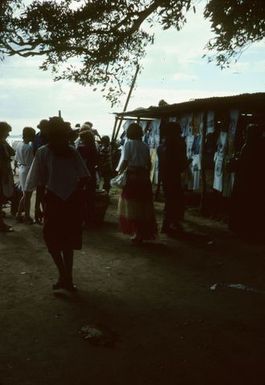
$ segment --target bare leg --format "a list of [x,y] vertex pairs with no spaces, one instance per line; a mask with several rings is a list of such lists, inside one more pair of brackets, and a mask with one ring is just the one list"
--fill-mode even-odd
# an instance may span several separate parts
[[43,215],[42,211],[43,207],[43,200],[44,190],[42,186],[38,186],[36,190],[35,208],[35,219],[36,223],[42,223],[42,219]]
[[28,192],[27,191],[26,196],[24,192],[23,194],[24,202],[25,218],[25,221],[23,221],[27,224],[32,224],[33,222],[32,217],[31,219],[30,214],[31,200],[32,192]]
[[53,286],[54,289],[64,288],[65,284],[65,283],[67,279],[64,263],[62,255],[60,251],[52,251],[54,252],[50,252],[50,253],[57,268],[59,273],[59,277],[58,282],[54,285]]
[[74,254],[73,250],[69,249],[70,250],[63,250],[63,257],[66,275],[66,288],[71,291],[73,291],[75,290],[75,286],[73,284],[73,276],[72,278],[73,272],[73,254]]
[[21,218],[22,220],[21,216],[22,218],[22,213],[25,209],[25,196],[23,192],[23,195],[19,202],[17,213],[16,216],[18,221],[19,219],[19,222]]

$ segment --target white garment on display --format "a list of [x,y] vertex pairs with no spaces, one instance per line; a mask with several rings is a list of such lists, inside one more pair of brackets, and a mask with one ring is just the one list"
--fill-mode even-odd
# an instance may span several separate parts
[[188,114],[182,115],[179,121],[179,122],[181,126],[182,131],[182,135],[185,137],[191,135],[192,135],[193,127],[192,122],[192,118],[193,116],[191,112],[190,114]]
[[223,169],[226,151],[227,149],[227,132],[223,131],[221,131],[217,142],[217,152],[215,153],[214,160],[215,164],[214,173],[214,177],[213,188],[221,192],[223,191]]
[[[194,140],[194,135],[189,134],[191,135],[186,136],[186,151],[187,159],[192,159],[192,147]],[[192,190],[193,188],[193,175],[192,164],[189,164],[186,174],[186,183],[188,190]]]
[[194,135],[188,135],[186,138],[186,154],[188,159],[191,159],[192,157],[192,148],[194,140]]
[[208,111],[207,116],[207,123],[206,134],[213,133],[215,128],[214,125],[214,111]]
[[197,135],[201,134],[203,129],[203,125],[204,113],[202,112],[194,112],[193,115],[193,132],[196,136]]
[[221,152],[216,152],[214,158],[215,164],[214,173],[214,177],[213,188],[218,191],[222,192],[223,186],[223,168],[224,154]]
[[193,183],[193,190],[199,190],[200,186],[200,182],[201,166],[201,158],[200,154],[194,154],[192,158],[192,165]]
[[223,131],[221,131],[219,135],[219,137],[217,143],[217,152],[221,152],[221,153],[225,154],[227,147],[227,132]]
[[234,139],[239,116],[239,111],[237,110],[230,110],[230,116],[229,131],[232,138]]
[[148,143],[150,148],[156,148],[159,146],[160,140],[160,134],[159,127],[160,129],[161,120],[159,119],[154,119],[156,120],[152,120],[150,124],[150,134],[149,141]]

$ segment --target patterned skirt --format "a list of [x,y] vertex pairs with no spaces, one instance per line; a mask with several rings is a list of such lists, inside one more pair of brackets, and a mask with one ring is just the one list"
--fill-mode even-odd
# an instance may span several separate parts
[[127,170],[127,178],[126,185],[122,190],[118,205],[119,223],[120,230],[125,234],[134,235],[136,234],[144,240],[150,240],[155,239],[157,232],[157,227],[155,217],[153,202],[152,186],[150,181],[149,174],[143,169]]

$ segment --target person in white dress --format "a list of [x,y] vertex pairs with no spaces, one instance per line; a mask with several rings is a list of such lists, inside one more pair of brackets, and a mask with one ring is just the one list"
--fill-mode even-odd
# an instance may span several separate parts
[[[18,167],[19,184],[23,195],[21,199],[18,207],[18,211],[16,217],[18,222],[23,222],[27,224],[32,224],[33,222],[30,216],[30,212],[25,212],[25,218],[22,217],[22,212],[25,211],[24,203],[25,201],[25,185],[26,179],[32,163],[34,156],[33,147],[32,143],[34,139],[35,135],[35,130],[31,127],[24,127],[22,135],[23,141],[17,144],[16,148],[16,152],[15,159],[17,163]],[[29,210],[30,210],[30,205],[28,206]]]

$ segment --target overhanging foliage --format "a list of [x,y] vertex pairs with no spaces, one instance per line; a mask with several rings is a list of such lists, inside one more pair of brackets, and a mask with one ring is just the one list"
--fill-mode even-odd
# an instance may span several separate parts
[[[196,0],[99,0],[95,1],[85,0],[36,0],[31,2],[27,0],[2,0],[0,11],[1,22],[0,27],[0,53],[1,57],[16,55],[26,58],[36,56],[44,58],[40,69],[52,71],[55,80],[66,79],[71,80],[83,85],[89,85],[96,89],[100,89],[104,96],[114,105],[122,92],[122,86],[130,83],[137,65],[141,63],[147,45],[153,42],[152,26],[156,23],[160,24],[164,29],[173,28],[180,29],[186,21],[185,15],[189,9],[196,7]],[[265,33],[264,0],[210,0],[206,2],[204,16],[210,20],[215,37],[208,45],[208,49],[214,53],[218,63],[222,66],[239,53],[252,42],[262,39]]]

